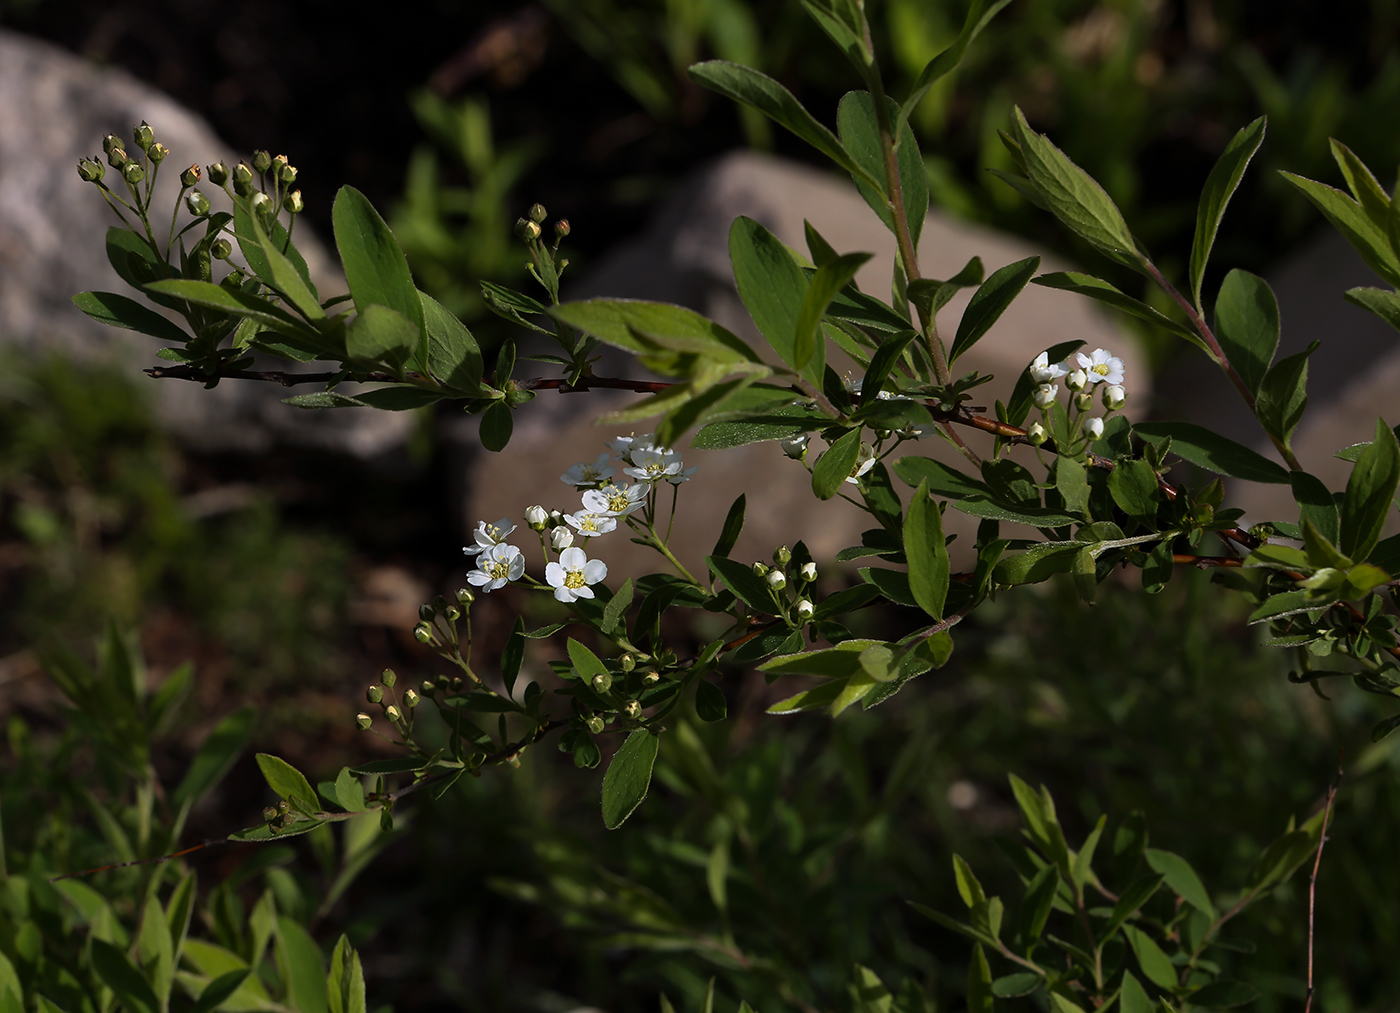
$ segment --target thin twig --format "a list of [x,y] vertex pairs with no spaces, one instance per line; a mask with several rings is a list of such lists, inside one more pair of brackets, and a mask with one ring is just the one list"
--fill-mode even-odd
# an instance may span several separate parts
[[1325,803],[1323,821],[1313,867],[1310,879],[1309,892],[1307,962],[1307,982],[1306,999],[1303,1013],[1310,1013],[1311,1007],[1315,992],[1314,973],[1314,954],[1315,926],[1314,921],[1316,884],[1323,848],[1325,844],[1334,802],[1342,772],[1342,758],[1339,753],[1337,771],[1328,788]]

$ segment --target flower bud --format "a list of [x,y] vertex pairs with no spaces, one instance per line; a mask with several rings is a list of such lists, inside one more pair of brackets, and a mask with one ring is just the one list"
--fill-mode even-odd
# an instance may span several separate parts
[[399,722],[402,718],[401,710],[395,705],[390,705],[385,710],[385,717],[394,722]]
[[278,802],[275,807],[278,812],[282,814],[287,814],[290,810],[290,803],[284,799]]
[[568,236],[571,231],[571,225],[567,219],[559,219],[554,224],[554,232],[557,239],[562,239]]
[[780,441],[780,445],[784,453],[790,458],[796,460],[802,460],[807,449],[808,439],[808,434],[799,434],[799,435]]
[[144,169],[138,162],[132,161],[128,161],[121,168],[122,174],[127,183],[134,185],[139,183],[145,179],[146,174]]
[[1035,422],[1028,428],[1027,435],[1031,444],[1038,447],[1044,444],[1049,438],[1048,432],[1040,422]]
[[272,158],[269,152],[260,149],[253,152],[252,167],[257,173],[266,173],[271,166],[272,162]]
[[536,223],[525,218],[519,218],[515,224],[514,230],[516,235],[521,239],[527,242],[537,240],[541,234],[540,226]]
[[1104,429],[1104,423],[1102,418],[1094,417],[1086,420],[1083,427],[1086,435],[1092,440],[1097,440],[1103,435]]
[[383,698],[383,691],[381,685],[375,684],[368,687],[366,691],[366,699],[371,704],[378,704],[382,702]]
[[228,168],[221,162],[217,162],[207,166],[206,170],[211,184],[222,187],[228,181],[230,174]]
[[594,690],[600,694],[606,694],[610,690],[612,683],[612,678],[610,674],[605,672],[595,674],[592,678],[591,683]]
[[261,217],[269,217],[275,210],[271,198],[265,192],[259,191],[252,195],[251,202],[251,209]]
[[424,603],[419,606],[418,612],[420,621],[426,622],[430,622],[436,617],[436,610],[432,604],[428,603]]
[[1087,386],[1088,382],[1086,373],[1081,369],[1075,369],[1066,376],[1065,381],[1067,387],[1070,391],[1075,392],[1081,391]]
[[655,672],[648,672],[643,677],[643,683],[650,685],[657,683],[660,678],[659,674]]
[[1032,394],[1032,401],[1035,407],[1043,409],[1047,408],[1054,403],[1058,393],[1058,384],[1040,384]]
[[86,182],[96,182],[102,179],[105,174],[105,168],[102,163],[93,159],[83,159],[78,162],[78,172],[81,179]]
[[543,223],[547,217],[547,212],[543,205],[537,203],[532,204],[527,213],[529,220],[538,225]]
[[817,569],[814,562],[808,562],[801,565],[800,572],[801,578],[806,582],[811,582],[816,580],[817,576]]
[[594,714],[587,719],[586,725],[590,733],[595,734],[599,734],[603,731],[605,726],[604,719],[599,715]]
[[796,611],[799,617],[803,619],[808,619],[814,614],[814,604],[809,600],[804,598],[798,601],[796,605]]
[[232,250],[232,245],[227,239],[219,238],[214,241],[210,247],[211,256],[219,260],[226,260],[231,256]]
[[773,570],[767,574],[767,581],[770,587],[776,590],[782,590],[786,585],[786,578],[782,571],[778,570]]
[[405,693],[403,699],[404,704],[409,708],[415,708],[420,703],[420,697],[418,693],[412,689],[408,689]]
[[641,716],[642,709],[640,703],[635,699],[628,700],[624,708],[624,712],[628,718],[635,720]]
[[1091,391],[1085,390],[1074,395],[1074,404],[1077,409],[1082,412],[1090,410],[1092,406],[1093,399]]
[[270,822],[279,817],[279,815],[277,808],[273,806],[268,806],[263,809],[262,814],[265,822]]
[[245,163],[241,162],[231,171],[231,178],[235,192],[240,196],[246,196],[252,192],[253,176],[253,170]]
[[541,505],[532,505],[527,507],[524,515],[528,525],[532,530],[539,531],[543,531],[548,522],[548,513]]
[[103,138],[103,148],[104,154],[110,155],[114,149],[119,149],[124,151],[124,141],[118,136],[110,133]]
[[283,199],[282,204],[283,209],[292,214],[300,214],[304,208],[304,202],[301,194],[299,190],[295,190],[286,194]]
[[180,178],[182,185],[186,187],[192,187],[200,181],[201,177],[201,172],[200,168],[197,164],[193,164],[181,172]]
[[129,161],[125,148],[115,147],[108,154],[108,164],[115,169],[121,170]]
[[393,670],[386,668],[381,675],[381,682],[385,687],[392,688],[396,683],[396,674]]
[[635,669],[636,663],[636,659],[629,653],[621,656],[620,661],[620,665],[624,673],[629,673]]
[[158,164],[164,161],[169,154],[169,148],[158,142],[149,147],[148,156],[152,162]]
[[461,609],[455,605],[448,605],[444,612],[444,614],[449,621],[454,623],[460,620],[462,615]]
[[186,194],[185,203],[189,212],[197,217],[202,217],[210,211],[210,202],[199,190],[195,189]]
[[414,637],[421,643],[427,644],[433,641],[433,634],[430,626],[426,623],[419,623],[414,630]]
[[550,537],[550,543],[552,548],[556,551],[562,551],[573,545],[574,540],[572,532],[568,527],[563,526],[559,526],[552,529]]
[[1102,401],[1105,408],[1110,411],[1115,411],[1122,407],[1126,400],[1126,393],[1123,387],[1119,385],[1107,385],[1103,388]]
[[432,700],[435,695],[437,687],[431,680],[424,680],[421,685],[421,690],[422,696]]
[[467,609],[474,601],[474,594],[469,588],[459,588],[456,593],[456,598],[460,606]]
[[755,576],[765,577],[769,571],[769,567],[765,564],[761,562],[755,562],[752,566],[752,571]]
[[791,561],[792,555],[788,547],[784,545],[774,550],[773,557],[775,564],[781,567],[786,565]]
[[154,140],[153,130],[144,119],[141,123],[133,128],[133,135],[136,145],[144,151],[151,147]]

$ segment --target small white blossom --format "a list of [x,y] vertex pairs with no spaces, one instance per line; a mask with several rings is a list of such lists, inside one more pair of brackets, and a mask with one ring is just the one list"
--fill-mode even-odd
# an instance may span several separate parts
[[1112,385],[1121,385],[1124,378],[1124,365],[1121,359],[1112,355],[1106,349],[1098,348],[1089,355],[1077,352],[1075,357],[1080,367],[1085,372],[1090,383],[1105,382]]
[[796,611],[799,617],[806,619],[811,617],[814,612],[814,605],[809,599],[801,599],[796,604]]
[[526,508],[525,516],[528,526],[534,530],[541,530],[546,526],[548,519],[548,512],[541,506],[535,505]]
[[609,464],[610,456],[604,452],[593,462],[581,462],[570,467],[560,478],[566,484],[581,488],[595,486],[613,477],[617,470]]
[[623,486],[616,483],[609,483],[598,488],[585,491],[582,497],[582,502],[585,509],[595,513],[613,516],[624,516],[642,508],[645,504],[648,488],[645,483],[635,483],[629,486]]
[[1059,391],[1058,385],[1046,383],[1039,385],[1032,394],[1032,402],[1038,408],[1045,409],[1055,402]]
[[611,532],[617,528],[617,519],[609,514],[580,510],[573,514],[565,516],[565,520],[569,526],[575,529],[584,537],[592,537]]
[[1038,384],[1045,384],[1066,375],[1068,371],[1063,363],[1048,364],[1048,352],[1042,351],[1031,364],[1029,368],[1032,380]]
[[503,587],[507,583],[518,579],[524,572],[525,560],[519,549],[513,545],[497,544],[484,549],[477,559],[477,567],[467,573],[467,581],[487,592]]
[[1069,390],[1073,392],[1082,391],[1090,382],[1086,372],[1082,369],[1076,369],[1068,374],[1066,378],[1066,385]]
[[845,478],[845,482],[851,484],[858,484],[859,480],[873,468],[876,462],[874,450],[869,444],[862,442],[859,449],[857,461],[849,475]]
[[817,570],[814,562],[806,562],[800,568],[800,573],[803,580],[807,582],[815,581],[817,577]]
[[655,449],[655,439],[653,433],[645,433],[640,435],[631,434],[614,438],[606,444],[618,460],[631,463],[631,456],[634,451]]
[[633,449],[630,458],[633,464],[623,469],[624,473],[641,481],[656,482],[681,474],[683,467],[683,462],[679,455],[667,448]]
[[550,541],[551,547],[556,551],[561,551],[571,546],[575,540],[572,532],[567,526],[557,526],[551,530]]
[[501,543],[515,530],[515,526],[508,517],[504,517],[493,523],[480,522],[474,535],[476,544],[472,546],[464,546],[463,551],[467,556],[477,555]]
[[678,485],[689,481],[692,476],[697,472],[699,466],[692,466],[683,470],[676,474],[667,476],[666,481],[673,485]]
[[1049,433],[1040,422],[1034,422],[1029,428],[1027,432],[1028,438],[1033,445],[1039,446],[1045,443],[1049,438]]
[[1103,389],[1102,401],[1106,409],[1114,411],[1122,407],[1126,400],[1126,393],[1122,385],[1112,384],[1106,384]]
[[786,585],[786,578],[782,571],[776,569],[769,572],[766,579],[770,587],[776,590],[782,590]]
[[1094,417],[1086,420],[1084,424],[1084,431],[1091,440],[1097,440],[1103,435],[1104,429],[1104,422],[1102,418]]
[[784,454],[795,460],[801,460],[806,452],[809,437],[805,433],[779,441]]
[[547,583],[554,588],[554,595],[559,601],[568,602],[581,598],[594,598],[594,593],[589,585],[596,584],[607,577],[607,565],[599,559],[589,560],[582,548],[570,547],[561,551],[559,562],[552,562],[547,565],[545,574]]

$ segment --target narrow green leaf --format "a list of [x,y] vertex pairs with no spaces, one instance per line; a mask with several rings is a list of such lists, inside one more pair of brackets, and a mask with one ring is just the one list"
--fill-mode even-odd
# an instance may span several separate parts
[[[701,354],[718,362],[758,362],[757,357],[745,342],[724,328],[692,310],[667,303],[625,299],[592,299],[550,307],[550,315],[608,344],[643,355],[656,352],[658,348]],[[794,263],[801,286],[805,286],[805,279]],[[800,295],[795,298],[800,306]]]
[[875,59],[868,41],[868,32],[861,3],[857,0],[801,0],[808,14],[826,33],[858,71],[865,74]]
[[969,966],[967,982],[967,1013],[994,1013],[995,1006],[990,967],[981,944],[974,943],[972,960]]
[[278,968],[287,990],[287,996],[294,1008],[301,1013],[328,1013],[328,1002],[326,973],[320,949],[305,928],[294,920],[284,915],[279,915],[276,922],[275,942]]
[[1106,923],[1099,933],[1100,944],[1106,941],[1135,913],[1153,896],[1160,887],[1165,878],[1162,874],[1158,873],[1140,878],[1132,883],[1127,889],[1121,893]]
[[[517,616],[516,621],[501,653],[500,664],[501,677],[508,696],[513,696],[513,690],[523,663],[525,648],[525,634],[523,617]],[[630,578],[624,585],[627,590],[627,601],[631,598]],[[613,607],[610,600],[608,608]]]
[[1228,360],[1252,393],[1257,395],[1270,366],[1279,342],[1280,328],[1278,304],[1270,287],[1263,279],[1237,268],[1229,273],[1222,284],[1215,307],[1215,334]]
[[1177,987],[1177,975],[1173,964],[1157,943],[1150,937],[1133,926],[1124,924],[1123,931],[1127,936],[1131,947],[1145,976],[1152,982],[1162,988],[1173,989]]
[[112,293],[91,291],[73,295],[72,300],[77,307],[91,317],[107,325],[137,331],[171,343],[183,345],[192,340],[192,336],[169,320],[145,306],[127,297]]
[[191,1009],[191,1013],[212,1013],[237,992],[252,972],[250,968],[245,968],[228,971],[209,981],[202,990]]
[[[255,226],[244,201],[235,200],[231,218],[239,248],[250,267],[258,277],[271,282],[274,277],[271,264],[264,252],[263,244],[257,240],[256,230],[262,228],[261,223]],[[319,299],[308,265],[299,250],[291,242],[285,227],[281,222],[273,221],[270,231],[263,230],[273,248],[291,263],[302,283],[315,299]],[[220,216],[211,216],[211,222]]]
[[1326,485],[1311,474],[1295,471],[1290,474],[1290,482],[1293,495],[1300,508],[1300,525],[1306,522],[1316,528],[1319,533],[1330,542],[1335,543],[1339,540],[1339,516],[1336,503]]
[[172,800],[177,806],[197,802],[223,779],[248,743],[256,714],[255,709],[250,705],[239,709],[221,720],[211,731],[200,746],[190,764],[183,779],[172,795]]
[[483,374],[483,362],[480,349],[474,337],[458,318],[430,296],[420,291],[419,295],[423,310],[425,327],[428,339],[428,371],[440,382],[462,393],[478,392]]
[[969,46],[991,20],[1011,0],[996,0],[989,6],[982,0],[972,0],[962,28],[954,43],[939,53],[928,62],[920,73],[909,96],[900,108],[896,124],[902,128],[934,83],[954,70],[961,61]]
[[1300,422],[1308,402],[1306,391],[1309,358],[1321,344],[1315,340],[1304,351],[1280,360],[1269,369],[1259,389],[1256,404],[1256,414],[1266,432],[1281,441],[1285,447],[1291,446],[1291,438]]
[[[1208,354],[1212,354],[1202,338],[1188,326],[1170,318],[1143,302],[1128,295],[1107,282],[1089,275],[1077,272],[1059,272],[1044,274],[1032,280],[1034,284],[1080,294],[1104,303],[1129,314],[1157,325],[1197,346]],[[1051,362],[1058,361],[1052,357]]]
[[991,985],[992,994],[999,998],[1013,998],[1031,995],[1040,987],[1044,980],[1042,976],[1032,972],[1022,972],[1008,975],[995,979]]
[[1348,290],[1343,294],[1346,300],[1379,317],[1396,329],[1400,329],[1400,293],[1369,287],[1359,287]]
[[1359,457],[1348,481],[1340,512],[1339,545],[1341,552],[1357,561],[1365,561],[1376,545],[1391,509],[1400,479],[1400,444],[1393,430],[1381,419],[1377,419],[1374,441]]
[[981,258],[973,256],[959,273],[946,281],[931,279],[919,279],[910,283],[907,289],[908,298],[922,312],[930,316],[936,315],[961,289],[982,284],[984,270]]
[[1212,921],[1217,917],[1217,912],[1197,874],[1186,860],[1173,852],[1149,848],[1144,851],[1145,860],[1154,871],[1162,874],[1168,887]]
[[834,296],[852,280],[860,267],[871,258],[871,254],[855,253],[844,255],[819,268],[811,280],[801,304],[793,344],[793,366],[800,371],[805,370],[818,352],[819,324]]
[[122,951],[102,939],[92,938],[90,942],[92,966],[103,983],[115,993],[119,1001],[139,1013],[160,1013],[161,1006],[150,985]]
[[288,801],[292,808],[306,815],[314,815],[320,811],[316,796],[304,775],[284,760],[266,753],[257,753],[256,759],[265,779],[270,787],[279,797]]
[[353,187],[343,186],[338,192],[332,208],[332,220],[335,239],[355,307],[362,315],[370,305],[380,305],[394,311],[409,321],[422,345],[415,344],[416,358],[421,362],[427,361],[425,319],[422,301],[413,280],[406,257],[390,229],[365,196]]
[[352,773],[349,767],[341,769],[334,783],[333,794],[336,802],[348,812],[364,812],[367,808],[363,787],[359,778]]
[[[806,368],[810,363],[798,365],[795,346],[795,338],[804,303],[803,293],[809,288],[806,277],[787,248],[765,227],[752,219],[741,216],[734,221],[729,232],[729,254],[739,294],[760,332],[783,361],[794,368],[811,375],[815,370]],[[820,386],[820,374],[813,381]]]
[[1250,481],[1273,484],[1289,484],[1289,473],[1279,465],[1248,448],[1201,426],[1183,422],[1138,423],[1133,428],[1134,433],[1155,445],[1166,439],[1171,439],[1171,451],[1190,463],[1218,474]]
[[1055,462],[1055,476],[1056,488],[1064,502],[1065,510],[1086,520],[1090,519],[1089,508],[1090,491],[1085,465],[1069,457],[1058,457]]
[[571,638],[567,641],[567,651],[573,668],[583,680],[588,680],[599,674],[606,674],[607,670],[605,665],[601,661],[590,649],[575,639]]
[[776,81],[749,67],[723,60],[712,60],[693,65],[688,70],[689,77],[698,84],[758,110],[814,147],[846,171],[864,178],[868,184],[879,188],[879,179],[871,178],[843,147],[837,137],[811,115],[789,91]]
[[604,825],[609,830],[618,828],[645,798],[649,787],[653,765],[657,755],[659,740],[657,736],[643,728],[632,732],[612,759],[603,780],[602,793],[602,808]]
[[1389,196],[1364,163],[1344,144],[1334,138],[1329,138],[1329,147],[1353,197],[1370,220],[1382,231],[1387,231],[1391,200]]
[[603,618],[600,628],[605,634],[609,634],[616,629],[624,617],[634,598],[634,587],[630,577],[625,580],[605,606]]
[[764,579],[754,574],[751,568],[726,557],[712,556],[706,558],[706,563],[726,587],[753,610],[765,614],[774,614],[775,607],[770,589]]
[[321,335],[307,324],[265,299],[214,283],[194,280],[177,279],[152,282],[144,287],[147,292],[189,302],[235,316],[247,318],[276,333],[314,343],[325,344]]
[[1040,265],[1040,256],[1033,256],[1005,266],[992,273],[973,295],[960,320],[954,341],[949,354],[950,364],[983,337],[1030,280]]
[[1226,979],[1213,982],[1204,986],[1189,997],[1192,1005],[1205,1009],[1225,1009],[1246,1005],[1260,998],[1260,992],[1252,986],[1244,982]]
[[1267,118],[1262,116],[1240,130],[1228,144],[1208,176],[1199,201],[1189,266],[1190,296],[1199,311],[1201,285],[1219,225],[1228,204],[1248,165],[1264,138]]
[[746,500],[745,494],[740,494],[732,504],[727,514],[718,539],[711,554],[720,557],[728,557],[741,534],[745,520]]
[[[852,91],[843,96],[838,106],[837,119],[839,137],[844,148],[864,168],[866,175],[880,181],[877,187],[870,186],[859,176],[852,176],[858,191],[890,232],[896,232],[890,197],[882,143],[874,102],[868,91]],[[929,204],[928,175],[918,143],[907,123],[895,135],[897,142],[896,162],[899,174],[905,213],[912,241],[917,247]],[[887,99],[888,117],[894,121],[899,110],[892,100]]]
[[932,494],[955,500],[974,495],[990,496],[990,488],[983,482],[934,459],[910,456],[902,458],[894,464],[894,471],[902,480],[912,486],[916,486],[926,480]]
[[931,497],[926,479],[918,487],[905,514],[903,529],[903,541],[909,569],[910,588],[921,608],[936,620],[942,619],[950,578],[950,566],[941,524],[941,513],[938,505]]
[[345,331],[346,352],[350,359],[367,364],[387,363],[395,370],[401,370],[412,356],[421,338],[420,328],[414,322],[392,309],[381,304],[369,304],[350,322]]
[[[282,295],[284,299],[310,321],[325,320],[327,314],[320,305],[318,294],[288,258],[275,245],[255,215],[245,219],[253,232],[254,241],[261,248],[262,260],[267,272],[259,277]],[[246,254],[247,246],[240,238],[240,245]]]
[[811,485],[814,493],[820,500],[829,500],[839,491],[854,468],[859,458],[862,430],[853,428],[835,442],[817,461],[813,469]]
[[505,448],[509,441],[513,430],[513,415],[510,406],[503,400],[496,400],[483,413],[480,428],[480,437],[482,445],[488,451],[499,452]]
[[1156,1008],[1144,989],[1135,976],[1131,972],[1124,970],[1120,994],[1120,1013],[1156,1013]]
[[1303,193],[1347,240],[1373,271],[1393,286],[1400,287],[1400,257],[1391,244],[1388,230],[1378,227],[1355,200],[1333,187],[1287,172],[1281,172],[1282,177]]
[[1107,817],[1101,815],[1094,828],[1090,833],[1076,855],[1072,868],[1072,875],[1076,888],[1081,891],[1091,872],[1093,857],[1107,821]]

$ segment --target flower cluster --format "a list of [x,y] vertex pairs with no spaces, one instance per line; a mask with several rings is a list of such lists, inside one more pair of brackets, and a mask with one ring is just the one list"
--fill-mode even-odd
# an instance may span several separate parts
[[[1047,441],[1054,427],[1050,417],[1058,407],[1059,384],[1054,381],[1062,379],[1070,395],[1070,410],[1067,419],[1072,443],[1081,433],[1089,443],[1103,436],[1106,417],[1121,408],[1127,399],[1123,383],[1125,374],[1123,361],[1102,347],[1090,353],[1076,352],[1059,363],[1049,363],[1047,352],[1041,352],[1027,369],[1036,386],[1032,393],[1032,404],[1042,412],[1043,420],[1032,424],[1028,431],[1031,441],[1037,446]],[[1095,385],[1099,385],[1100,398],[1105,411],[1105,416],[1090,417],[1086,414],[1092,409]]]

